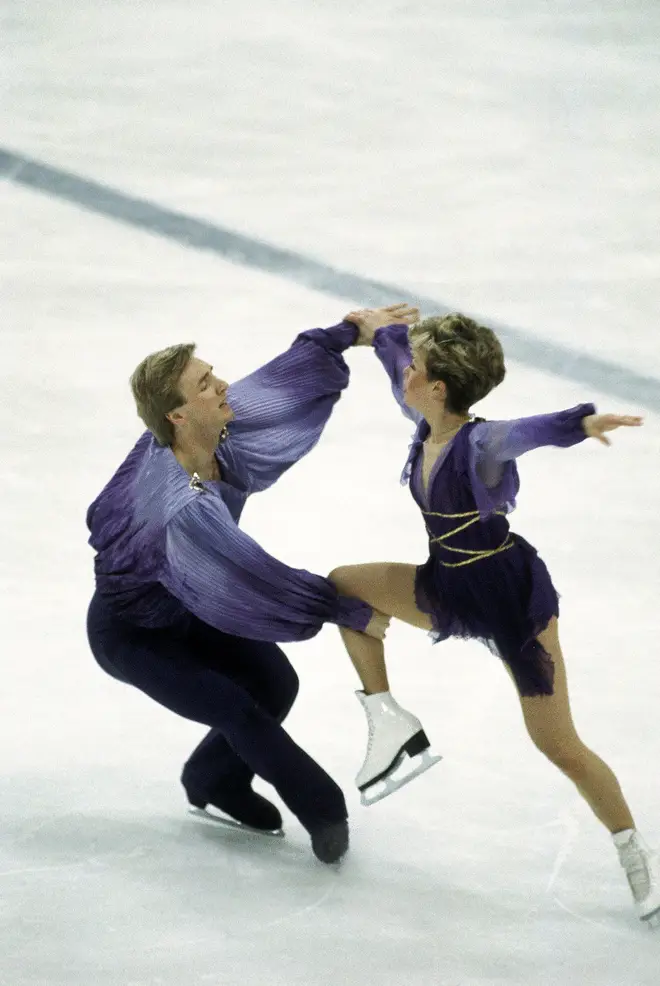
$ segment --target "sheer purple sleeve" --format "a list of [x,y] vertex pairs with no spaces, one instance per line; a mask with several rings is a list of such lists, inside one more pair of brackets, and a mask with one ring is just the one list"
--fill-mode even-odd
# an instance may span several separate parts
[[266,489],[316,445],[336,403],[349,381],[349,368],[341,354],[356,341],[357,329],[352,323],[344,322],[328,329],[314,329],[301,333],[288,350],[246,377],[230,386],[228,398],[236,419],[230,423],[227,444],[249,475],[251,491],[256,492]]
[[482,515],[500,507],[513,507],[519,483],[515,460],[528,451],[545,446],[570,447],[587,438],[582,426],[583,417],[595,413],[594,404],[583,404],[560,412],[505,421],[479,421],[470,430],[470,474],[477,504]]
[[423,419],[419,412],[407,406],[404,399],[403,390],[403,371],[412,363],[412,355],[408,340],[408,330],[406,325],[398,324],[381,328],[376,331],[374,336],[373,347],[378,358],[382,364],[390,379],[393,394],[403,413],[409,418],[419,424]]
[[202,620],[224,632],[253,639],[283,642],[304,640],[314,636],[327,621],[362,632],[372,616],[372,608],[360,600],[340,596],[329,580],[300,569],[290,568],[267,553],[235,524],[226,506],[219,497],[201,493],[199,497],[182,508],[168,523],[166,541],[166,563],[163,584],[189,610]]

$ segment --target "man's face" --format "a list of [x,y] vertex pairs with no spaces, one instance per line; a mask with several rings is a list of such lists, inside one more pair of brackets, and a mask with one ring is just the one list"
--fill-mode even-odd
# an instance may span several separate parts
[[226,401],[228,386],[227,382],[218,379],[213,373],[213,367],[194,355],[190,360],[180,377],[178,387],[184,402],[173,411],[171,417],[175,424],[185,421],[195,429],[206,434],[215,433],[219,436],[224,426],[235,417]]

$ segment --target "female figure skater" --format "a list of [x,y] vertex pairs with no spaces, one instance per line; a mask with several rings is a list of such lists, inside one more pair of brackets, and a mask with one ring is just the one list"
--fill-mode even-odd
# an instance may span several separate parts
[[[403,475],[424,518],[429,536],[429,558],[423,566],[378,563],[337,568],[330,576],[339,592],[362,599],[381,612],[431,632],[435,642],[452,637],[479,638],[502,659],[516,685],[527,730],[534,744],[573,781],[599,820],[611,831],[641,919],[660,917],[660,884],[657,861],[640,836],[613,771],[581,741],[571,718],[564,662],[558,636],[558,597],[545,564],[527,541],[509,530],[507,515],[514,507],[519,482],[515,459],[529,450],[546,445],[569,447],[590,436],[609,446],[608,431],[642,425],[641,417],[598,414],[590,403],[569,410],[510,421],[487,421],[470,415],[470,408],[504,380],[505,370],[502,346],[493,331],[460,314],[422,319],[411,327],[396,325],[378,328],[368,309],[346,316],[359,327],[361,344],[372,345],[391,379],[393,392],[404,413],[418,424]],[[399,706],[390,693],[382,642],[350,629],[339,629],[364,689],[357,693],[369,721],[368,753],[356,781],[367,804],[385,796],[435,762],[428,754],[428,740],[417,718]],[[419,762],[415,770],[398,783],[391,774],[406,761],[406,754]]]

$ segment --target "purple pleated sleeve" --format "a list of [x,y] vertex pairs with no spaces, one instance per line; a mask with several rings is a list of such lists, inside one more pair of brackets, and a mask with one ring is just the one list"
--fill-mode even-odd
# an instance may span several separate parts
[[403,392],[403,372],[413,361],[408,339],[408,327],[404,324],[396,324],[378,329],[374,334],[373,347],[376,355],[390,378],[392,392],[403,413],[410,419],[419,424],[423,419],[422,415],[417,411],[409,407],[405,402]]
[[201,492],[169,521],[166,533],[166,564],[161,582],[189,610],[205,622],[227,633],[256,639],[282,642],[304,640],[314,636],[326,621],[357,630],[365,630],[372,614],[371,607],[359,600],[339,596],[331,583],[326,579],[303,570],[291,568],[271,556],[237,526],[222,498],[208,491]]
[[316,444],[337,400],[349,381],[349,371],[341,353],[355,341],[357,330],[351,323],[342,323],[327,330],[313,329],[298,336],[289,350],[229,389],[236,416],[217,452],[224,480],[195,487],[168,447],[161,446],[149,432],[145,433],[88,510],[90,541],[96,552],[95,565],[97,588],[118,615],[137,626],[172,627],[189,611],[224,632],[249,638],[281,642],[309,639],[328,621],[362,632],[372,616],[372,609],[362,601],[339,596],[330,580],[304,570],[291,568],[271,556],[237,526],[248,495],[265,488]]
[[349,369],[341,353],[356,340],[357,328],[351,323],[343,322],[328,329],[313,329],[300,334],[289,349],[229,388],[228,398],[236,419],[230,423],[227,449],[240,463],[243,473],[248,474],[250,493],[267,489],[289,468],[316,445],[336,403],[349,381]]
[[485,515],[501,507],[513,508],[519,483],[515,460],[528,451],[545,446],[570,447],[584,440],[586,436],[582,424],[583,418],[596,412],[592,403],[584,403],[567,410],[517,419],[501,421],[477,421],[470,431],[470,471],[473,492],[481,514]]
[[[582,425],[582,418],[595,412],[594,404],[586,403],[564,411],[507,421],[479,421],[471,428],[469,469],[471,485],[479,511],[484,517],[498,508],[513,509],[519,486],[519,478],[514,460],[529,450],[543,446],[570,447],[586,438]],[[376,330],[373,346],[377,356],[389,376],[394,396],[406,416],[420,425],[424,419],[419,413],[406,405],[403,394],[403,372],[412,360],[407,325],[392,325]],[[410,477],[411,463],[424,436],[426,425],[418,427],[403,477],[404,482]]]
[[[167,573],[163,583],[194,615],[225,632],[257,639],[286,642],[307,639],[315,635],[326,621],[363,632],[372,616],[372,608],[360,600],[340,596],[328,580],[301,569],[293,569],[267,553],[236,525],[223,499],[210,493],[200,495],[168,522],[166,543]],[[349,384],[349,369],[341,353],[354,343],[358,329],[351,323],[343,322],[328,329],[313,329],[300,334],[289,349],[245,378],[229,386],[229,402],[235,414],[226,443],[218,450],[246,476],[250,493],[267,489],[289,468],[312,449],[317,442],[343,389]]]

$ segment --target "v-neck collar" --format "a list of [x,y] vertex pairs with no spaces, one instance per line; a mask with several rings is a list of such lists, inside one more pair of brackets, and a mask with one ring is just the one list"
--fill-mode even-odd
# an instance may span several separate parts
[[247,491],[237,474],[222,460],[219,448],[215,448],[214,455],[217,462],[220,474],[219,478],[213,479],[201,480],[197,473],[189,474],[170,449],[173,458],[180,473],[188,477],[191,488],[201,491],[204,489],[222,491],[227,489],[244,496]]
[[463,424],[441,449],[430,471],[426,488],[424,484],[424,459],[426,451],[424,444],[430,434],[430,426],[425,422],[426,427],[420,430],[419,441],[419,452],[417,458],[418,484],[421,500],[428,511],[430,504],[430,496],[437,475],[446,460],[449,451],[455,440],[469,421]]
[[420,453],[418,456],[418,483],[422,501],[428,509],[430,501],[430,494],[437,475],[447,456],[447,452],[456,436],[453,436],[441,450],[431,468],[426,486],[424,486],[424,462],[425,452],[423,441],[420,446]]

